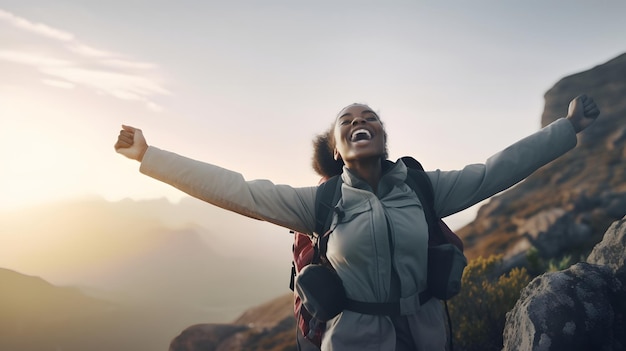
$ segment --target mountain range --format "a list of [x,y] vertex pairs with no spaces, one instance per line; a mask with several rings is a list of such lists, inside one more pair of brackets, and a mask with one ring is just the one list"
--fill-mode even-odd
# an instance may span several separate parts
[[230,323],[247,309],[287,292],[291,265],[291,234],[286,230],[258,221],[240,217],[191,198],[173,204],[166,200],[108,202],[100,198],[86,198],[0,213],[0,267],[4,267],[0,279],[0,350],[47,350],[56,347],[66,350],[151,350],[164,349],[181,330],[195,323]]

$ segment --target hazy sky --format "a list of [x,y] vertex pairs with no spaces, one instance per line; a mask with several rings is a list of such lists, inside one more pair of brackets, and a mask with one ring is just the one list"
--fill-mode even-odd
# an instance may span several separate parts
[[54,1],[0,0],[0,210],[88,195],[99,195],[108,199],[168,197],[177,201],[182,194],[138,173],[138,164],[115,153],[112,147],[122,122],[142,128],[150,144],[239,171],[248,179],[263,178],[298,186],[313,184],[319,180],[310,167],[312,137],[326,129],[342,107],[353,102],[366,102],[379,112],[388,129],[391,159],[410,154],[422,161],[427,169],[452,169],[483,160],[506,145],[540,128],[544,92],[564,76],[588,69],[626,52],[626,1],[369,1],[365,0],[265,1],[65,0]]

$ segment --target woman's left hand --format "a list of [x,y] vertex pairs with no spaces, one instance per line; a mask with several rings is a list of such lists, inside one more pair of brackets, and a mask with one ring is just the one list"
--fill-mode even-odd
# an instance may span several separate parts
[[593,99],[583,94],[578,96],[571,101],[569,105],[567,118],[572,124],[577,134],[578,133],[585,129],[596,120],[600,113],[598,108]]

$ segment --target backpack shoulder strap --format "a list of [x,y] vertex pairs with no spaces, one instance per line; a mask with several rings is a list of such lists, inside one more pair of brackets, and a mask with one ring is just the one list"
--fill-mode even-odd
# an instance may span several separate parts
[[318,263],[326,259],[325,255],[329,232],[335,208],[341,197],[341,183],[342,185],[341,175],[336,175],[326,181],[318,186],[316,194],[315,207],[315,216],[316,220],[315,231],[316,237],[313,238],[314,248],[314,253],[312,263]]
[[406,156],[401,158],[407,167],[407,178],[405,182],[414,190],[425,207],[430,207],[433,216],[434,214],[434,191],[430,179],[419,162],[411,157]]
[[413,158],[408,156],[400,158],[407,167],[407,173],[406,184],[415,192],[423,206],[424,214],[428,225],[429,237],[429,241],[434,238],[441,238],[443,235],[440,230],[439,221],[434,209],[434,191],[430,179],[419,162]]
[[[341,176],[335,176],[318,185],[316,192],[315,205],[315,233],[318,237],[306,235],[306,239],[301,237],[302,234],[291,231],[290,232],[295,235],[292,250],[294,257],[292,264],[289,288],[294,292],[295,280],[298,271],[310,263],[320,263],[320,256],[325,254],[323,251],[324,248],[320,249],[320,238],[330,227],[332,220],[332,211],[339,200],[341,196]],[[313,252],[310,261],[308,259],[308,254],[304,254],[307,246],[313,246]]]
[[315,232],[319,237],[325,234],[328,230],[332,221],[332,216],[333,210],[341,197],[341,183],[342,185],[341,175],[337,175],[332,177],[325,182],[319,185],[316,192],[315,207],[315,220],[316,218]]
[[422,202],[425,202],[425,205],[431,207],[434,213],[434,191],[430,179],[419,162],[411,157],[406,156],[401,158],[407,167],[407,179],[406,183],[415,191]]
[[[438,217],[434,209],[434,191],[430,179],[419,163],[411,157],[403,157],[402,159],[407,166],[407,175],[406,184],[414,190],[424,207],[423,209],[428,226],[429,236],[429,245],[435,245],[449,243],[455,245],[462,253],[464,248],[463,242],[457,234],[452,231],[440,217]],[[419,167],[415,168],[416,164]]]

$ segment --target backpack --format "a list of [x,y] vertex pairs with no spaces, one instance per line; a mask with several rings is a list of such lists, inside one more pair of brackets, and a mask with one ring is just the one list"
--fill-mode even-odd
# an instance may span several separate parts
[[[402,160],[407,167],[407,177],[405,182],[416,194],[422,204],[429,231],[428,289],[420,295],[420,303],[424,304],[433,296],[445,301],[457,294],[460,289],[460,278],[467,261],[463,254],[463,242],[434,212],[434,193],[431,182],[420,163],[411,157],[403,157]],[[290,289],[294,291],[295,280],[298,273],[309,264],[322,262],[330,265],[325,258],[325,252],[328,236],[324,236],[331,224],[334,209],[341,197],[341,175],[337,175],[320,184],[317,190],[315,204],[316,227],[315,231],[320,237],[312,237],[306,234],[294,232],[294,242],[292,246],[293,256],[290,284]],[[294,293],[294,311],[297,327],[297,351],[319,350],[326,323],[318,320],[308,311],[299,295]],[[457,276],[451,287],[449,280],[450,270],[456,270],[453,274]],[[439,292],[433,293],[431,286],[440,286]],[[432,273],[431,268],[438,267],[440,271]],[[451,330],[451,323],[448,315],[448,326]],[[452,350],[452,338],[450,337],[451,348]],[[446,302],[446,313],[448,313]]]

